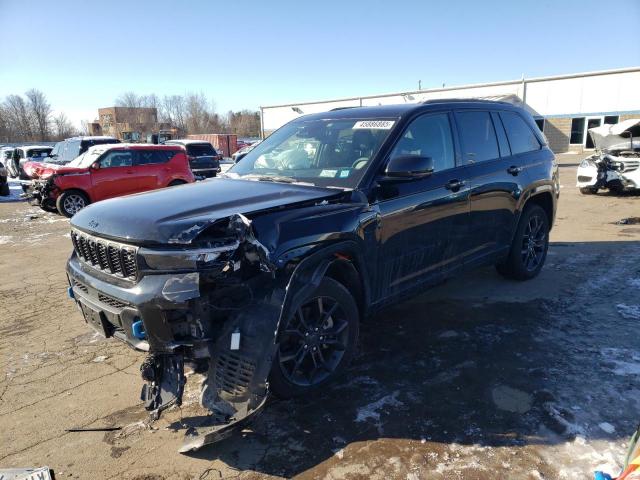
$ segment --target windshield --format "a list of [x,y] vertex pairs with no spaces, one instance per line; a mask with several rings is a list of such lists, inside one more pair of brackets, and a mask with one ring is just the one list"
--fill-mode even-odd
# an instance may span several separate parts
[[289,123],[264,140],[228,171],[227,176],[255,178],[259,180],[267,180],[311,183],[320,186],[332,186],[342,188],[355,188],[364,173],[395,123],[395,119],[341,119],[337,120],[323,119],[321,120],[302,120]]
[[100,156],[105,151],[102,149],[90,149],[78,156],[72,161],[66,165],[70,167],[83,168],[87,168],[91,166]]
[[45,148],[41,149],[29,149],[27,152],[27,156],[34,159],[38,159],[42,157],[47,157],[52,150],[52,148]]

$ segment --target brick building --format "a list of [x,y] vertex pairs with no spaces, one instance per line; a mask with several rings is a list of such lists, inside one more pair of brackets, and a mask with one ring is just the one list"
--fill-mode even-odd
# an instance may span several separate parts
[[157,108],[108,107],[98,109],[98,121],[89,124],[90,135],[110,135],[127,142],[144,142],[147,135],[157,132],[169,126],[158,123]]
[[631,118],[640,118],[640,67],[613,70],[535,78],[524,78],[517,80],[439,88],[379,95],[261,107],[261,127],[263,137],[289,121],[301,115],[325,111],[341,107],[412,103],[441,98],[514,98],[532,114],[548,139],[553,152],[580,152],[594,148],[586,129],[609,123],[614,123]]

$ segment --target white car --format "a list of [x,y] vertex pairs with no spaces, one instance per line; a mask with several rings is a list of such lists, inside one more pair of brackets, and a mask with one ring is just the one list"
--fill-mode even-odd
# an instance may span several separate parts
[[7,167],[12,176],[18,176],[23,180],[28,180],[29,178],[24,171],[24,163],[31,161],[44,161],[49,155],[53,149],[53,147],[48,145],[29,145],[27,146],[22,146],[16,147],[13,153],[12,160]]
[[640,119],[631,119],[612,125],[607,124],[587,130],[595,143],[596,153],[580,162],[577,172],[577,184],[582,194],[595,194],[601,189],[607,189],[615,193],[620,193],[624,191],[640,189]]

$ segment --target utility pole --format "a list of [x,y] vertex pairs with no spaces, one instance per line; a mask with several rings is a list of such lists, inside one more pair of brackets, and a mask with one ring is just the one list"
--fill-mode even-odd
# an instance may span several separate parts
[[421,90],[421,80],[418,80],[418,90]]

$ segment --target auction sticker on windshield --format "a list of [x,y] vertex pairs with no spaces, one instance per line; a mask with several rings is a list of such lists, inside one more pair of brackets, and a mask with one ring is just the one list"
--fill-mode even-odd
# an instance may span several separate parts
[[359,129],[368,129],[387,130],[391,129],[395,123],[395,121],[385,120],[366,120],[362,121],[357,121],[353,127],[354,130]]

